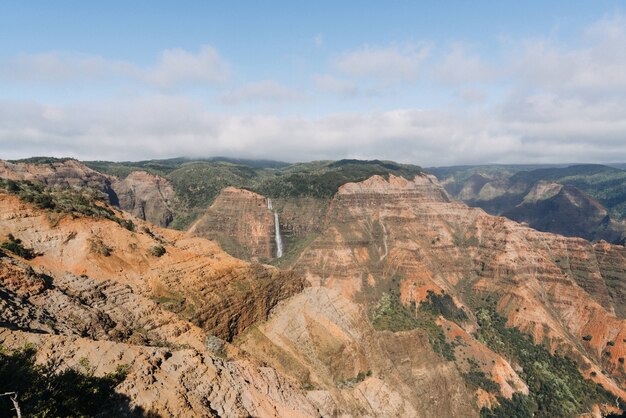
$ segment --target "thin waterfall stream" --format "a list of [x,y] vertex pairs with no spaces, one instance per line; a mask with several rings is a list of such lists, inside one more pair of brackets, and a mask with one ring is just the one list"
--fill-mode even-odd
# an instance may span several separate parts
[[[279,217],[277,211],[274,210],[275,235],[276,253],[276,258],[281,258],[283,255],[283,244],[280,229]],[[272,200],[268,198],[267,202],[267,206],[269,210],[273,210]]]
[[277,250],[276,251],[276,257],[278,258],[282,257],[283,253],[283,244],[281,235],[280,228],[278,213],[274,210],[275,226],[275,238]]

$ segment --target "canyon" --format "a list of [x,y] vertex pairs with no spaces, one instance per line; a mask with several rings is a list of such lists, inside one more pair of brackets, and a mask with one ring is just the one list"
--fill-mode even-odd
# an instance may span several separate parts
[[[102,199],[96,202],[114,213],[108,218],[61,212],[24,200],[20,192],[0,191],[0,238],[13,236],[34,253],[28,260],[6,249],[0,258],[0,345],[15,351],[28,342],[37,347],[38,362],[55,361],[67,369],[91,363],[94,375],[103,376],[123,364],[129,372],[115,390],[128,398],[131,406],[161,416],[435,416],[476,417],[504,411],[506,404],[531,405],[536,416],[601,416],[621,410],[626,399],[626,304],[626,249],[620,245],[538,231],[504,217],[490,215],[453,198],[432,174],[421,173],[408,176],[375,174],[359,181],[342,183],[331,196],[272,196],[232,186],[223,187],[185,231],[166,230],[182,200],[168,179],[142,170],[121,178],[98,172],[70,159],[45,165],[1,162],[0,177],[18,182],[41,182],[54,194],[58,188],[98,190]],[[534,194],[556,196],[565,189],[546,185]]]

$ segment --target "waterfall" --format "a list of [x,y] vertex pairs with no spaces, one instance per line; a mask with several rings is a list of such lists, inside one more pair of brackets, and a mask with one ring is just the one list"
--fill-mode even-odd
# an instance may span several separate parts
[[[283,253],[283,244],[281,235],[280,231],[280,227],[278,213],[274,210],[275,232],[276,254],[276,258],[282,257]],[[270,203],[268,204],[271,204],[271,200]]]
[[[282,257],[283,253],[283,244],[280,229],[279,219],[277,211],[274,211],[275,233],[276,255],[276,259]],[[273,206],[271,198],[267,198],[267,207],[269,210],[273,210]]]

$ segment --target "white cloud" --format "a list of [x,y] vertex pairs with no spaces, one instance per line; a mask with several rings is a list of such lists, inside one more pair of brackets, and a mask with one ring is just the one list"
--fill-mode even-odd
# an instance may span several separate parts
[[606,18],[589,26],[585,31],[585,35],[580,45],[573,47],[562,46],[552,40],[539,38],[523,42],[520,48],[522,53],[511,59],[512,75],[530,87],[558,91],[562,94],[582,94],[593,96],[612,94],[624,94],[626,90],[626,19],[619,14],[611,18]]
[[301,100],[305,97],[301,92],[287,87],[273,80],[264,80],[248,83],[232,91],[222,95],[220,99],[222,103],[232,105],[243,103],[260,102],[268,102],[272,103]]
[[181,49],[170,49],[162,52],[157,66],[145,72],[144,77],[148,82],[160,87],[169,88],[183,84],[216,84],[225,82],[228,78],[230,73],[229,66],[220,56],[218,52],[213,48],[209,46],[203,46],[197,54],[191,53]]
[[136,74],[137,70],[132,64],[122,61],[107,60],[100,56],[53,51],[35,54],[22,54],[12,59],[8,59],[0,65],[0,77],[14,81],[54,83],[61,82],[79,82],[118,77],[127,77]]
[[374,47],[366,46],[361,49],[344,53],[337,57],[334,62],[334,66],[340,71],[347,75],[355,77],[363,77],[381,80],[388,83],[393,82],[406,81],[410,81],[415,79],[420,68],[429,55],[431,47],[425,43],[420,45],[407,45],[400,47],[396,46],[382,47]]
[[313,42],[316,47],[320,47],[322,46],[324,42],[324,38],[322,34],[318,34],[313,38]]
[[183,85],[210,84],[224,83],[230,75],[229,65],[213,47],[203,46],[197,54],[180,49],[163,50],[156,65],[150,68],[142,68],[130,62],[118,60],[110,60],[97,55],[93,55],[55,51],[35,54],[23,54],[0,63],[0,77],[10,81],[52,83],[74,83],[104,81],[117,78],[138,81],[160,88],[168,89]]
[[435,68],[435,76],[442,82],[454,85],[481,82],[493,82],[498,75],[496,69],[484,62],[480,56],[470,53],[469,48],[462,44],[456,43],[445,56],[442,64]]
[[[224,155],[255,158],[270,158],[290,161],[349,157],[389,159],[420,164],[424,166],[488,162],[584,162],[626,160],[626,104],[615,103],[595,111],[582,103],[564,103],[546,98],[520,102],[520,106],[535,109],[529,114],[518,114],[515,109],[489,109],[473,112],[402,109],[368,113],[337,113],[317,118],[250,115],[227,115],[211,113],[198,102],[181,97],[155,96],[140,99],[71,106],[49,106],[9,102],[0,103],[0,158],[13,158],[40,155],[72,156],[87,159],[112,159],[123,160],[181,156],[201,156]],[[537,114],[550,114],[547,120],[538,119]]]
[[351,81],[338,78],[329,74],[324,74],[322,75],[315,75],[313,78],[314,83],[320,90],[348,97],[353,97],[358,95],[359,91],[355,83]]
[[477,103],[482,103],[486,101],[488,97],[487,93],[481,89],[473,88],[463,88],[456,91],[455,95],[464,102],[468,104]]

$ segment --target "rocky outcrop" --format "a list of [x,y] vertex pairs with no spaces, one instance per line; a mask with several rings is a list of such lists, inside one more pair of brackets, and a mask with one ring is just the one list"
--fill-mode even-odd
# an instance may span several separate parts
[[122,179],[100,173],[73,159],[68,159],[45,163],[27,163],[21,162],[13,163],[6,161],[0,160],[0,178],[36,182],[50,187],[69,188],[84,188],[93,190],[103,193],[110,204],[127,212],[140,219],[162,226],[168,226],[172,221],[178,200],[171,184],[164,178],[142,171],[131,172],[128,176]]
[[85,364],[96,377],[115,371],[117,367],[123,365],[128,371],[127,377],[115,390],[130,397],[133,406],[138,407],[152,416],[173,417],[257,416],[262,417],[320,417],[317,407],[306,397],[304,392],[296,388],[270,368],[257,366],[245,360],[228,360],[213,356],[205,350],[186,348],[156,347],[82,338],[71,336],[38,334],[15,331],[0,328],[0,343],[7,347],[22,347],[28,342],[38,348],[39,361],[55,360],[60,368],[73,367],[84,372]]
[[174,190],[171,184],[164,178],[142,171],[134,171],[122,180],[115,179],[111,185],[117,196],[118,205],[121,209],[140,219],[145,220],[160,226],[165,227],[171,223],[174,217],[174,206],[177,205],[177,198]]
[[434,353],[425,335],[416,330],[399,333],[374,331],[362,306],[349,300],[334,290],[323,287],[314,287],[281,304],[269,321],[245,335],[240,344],[243,349],[276,368],[280,372],[298,379],[299,383],[308,390],[307,394],[318,406],[324,416],[369,416],[422,417],[439,416],[474,417],[478,414],[455,366],[446,362]]
[[267,199],[253,192],[228,186],[218,195],[213,203],[207,210],[188,230],[189,234],[199,236],[218,241],[226,251],[235,256],[242,258],[267,260],[273,257],[275,253],[274,242],[274,216],[272,211],[268,209]]
[[[0,240],[11,233],[37,254],[33,260],[24,260],[7,251],[0,254],[0,344],[9,349],[21,348],[26,341],[37,345],[39,360],[53,359],[62,367],[79,367],[86,362],[94,366],[94,374],[101,375],[112,372],[121,364],[129,367],[128,378],[116,389],[129,397],[133,405],[164,416],[319,416],[316,405],[307,398],[305,392],[271,369],[243,358],[236,348],[224,341],[224,350],[215,351],[205,343],[209,337],[230,340],[258,322],[267,319],[272,307],[303,288],[303,281],[269,266],[253,265],[227,255],[214,244],[201,238],[186,238],[182,233],[159,229],[135,219],[136,231],[131,231],[110,220],[67,215],[51,224],[47,213],[22,202],[17,197],[0,193]],[[93,242],[109,249],[105,252],[94,250]],[[161,245],[166,251],[158,255],[151,249]]]
[[47,163],[26,163],[20,162],[16,163],[0,160],[0,178],[15,180],[28,181],[40,183],[46,186],[68,188],[68,187],[83,188],[87,188],[99,191],[105,194],[112,205],[118,205],[117,197],[112,187],[113,178],[93,170],[76,160],[70,159]]
[[272,209],[268,208],[268,198],[247,190],[228,187],[221,191],[213,203],[190,228],[188,234],[206,238],[219,242],[223,249],[233,256],[250,260],[268,261],[276,257],[274,210],[279,214],[280,229],[288,259],[292,259],[314,235],[320,232],[328,204],[328,200],[303,197],[288,199],[271,199]]

